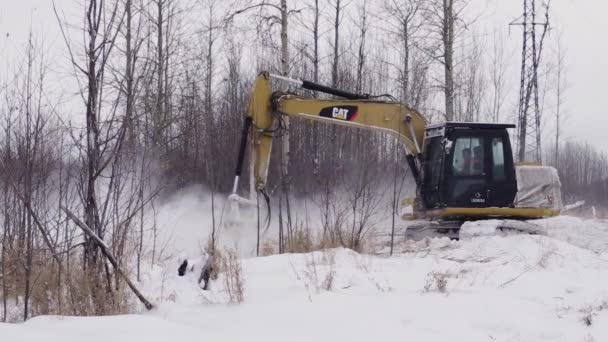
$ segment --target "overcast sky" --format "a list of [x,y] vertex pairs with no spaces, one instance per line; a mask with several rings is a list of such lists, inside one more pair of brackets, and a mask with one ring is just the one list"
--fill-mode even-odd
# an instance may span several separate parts
[[[567,71],[569,87],[566,96],[565,110],[569,116],[565,125],[565,134],[568,139],[587,141],[604,151],[608,151],[608,98],[606,83],[608,79],[608,33],[608,21],[605,16],[608,11],[608,1],[600,0],[552,0],[552,35],[556,34],[557,30],[561,31],[567,51]],[[58,61],[66,61],[63,52],[63,44],[53,12],[51,0],[0,0],[2,7],[0,11],[0,62],[9,58],[11,51],[20,50],[27,37],[30,25],[37,34],[42,33],[46,45],[49,49],[47,55]],[[503,27],[512,53],[512,70],[519,72],[521,37],[521,29],[517,27],[508,28],[508,24],[521,14],[523,0],[472,0],[468,10],[481,14],[477,24],[481,34],[491,32],[493,27]],[[55,0],[58,7],[68,8],[76,6],[76,0]],[[0,66],[0,75],[6,74],[7,62]],[[547,119],[547,130],[553,129],[553,123]],[[510,91],[519,92],[514,83]]]
[[[565,108],[569,117],[564,125],[566,135],[571,139],[586,141],[608,152],[608,100],[606,80],[608,79],[608,21],[605,16],[608,11],[608,2],[603,0],[551,0],[551,23],[553,28],[552,37],[553,40],[558,30],[562,32],[566,53],[567,74],[569,87],[567,91]],[[522,13],[523,0],[475,0],[473,5],[484,10],[484,21],[489,25],[506,25]],[[512,27],[507,37],[515,50],[517,58],[512,63],[521,63],[521,29]],[[550,121],[547,125],[554,125]]]

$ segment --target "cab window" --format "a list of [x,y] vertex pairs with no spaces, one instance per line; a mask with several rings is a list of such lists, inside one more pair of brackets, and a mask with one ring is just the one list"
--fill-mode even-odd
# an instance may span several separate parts
[[437,186],[440,180],[441,174],[441,164],[443,155],[439,141],[436,137],[428,146],[429,150],[427,154],[427,158],[424,164],[425,169],[424,171],[427,176],[427,184],[430,186]]
[[492,143],[492,176],[494,181],[503,181],[506,179],[505,172],[505,158],[504,153],[503,138],[493,138]]
[[454,175],[467,176],[472,176],[483,175],[484,153],[482,142],[482,138],[478,137],[459,137],[456,141],[453,153],[454,153],[452,167]]

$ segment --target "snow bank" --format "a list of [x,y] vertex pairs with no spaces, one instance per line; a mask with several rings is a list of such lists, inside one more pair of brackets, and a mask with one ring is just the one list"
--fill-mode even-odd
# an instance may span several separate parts
[[569,243],[584,248],[589,249],[598,253],[604,253],[608,252],[608,222],[601,220],[589,219],[585,219],[569,216],[560,216],[552,218],[530,221],[545,229],[546,235]]
[[[231,248],[237,246],[244,256],[241,260],[245,302],[239,305],[229,304],[222,275],[212,283],[209,291],[202,291],[197,284],[198,273],[188,273],[183,278],[177,275],[179,258],[200,256],[211,231],[210,198],[204,191],[196,189],[178,194],[158,207],[158,243],[167,253],[154,264],[145,262],[140,288],[158,307],[152,312],[135,315],[84,318],[47,316],[34,318],[22,324],[0,324],[0,341],[144,341],[148,342],[225,341],[348,341],[401,340],[424,341],[608,341],[608,222],[563,216],[549,219],[530,221],[540,235],[512,234],[496,234],[496,229],[505,223],[501,220],[470,222],[463,226],[461,240],[433,239],[397,245],[395,257],[361,255],[343,248],[305,254],[289,254],[255,258],[250,257],[255,246],[255,222],[248,228],[224,228],[220,233],[220,245]],[[217,196],[218,220],[225,219],[223,198]]]
[[[39,317],[18,325],[0,324],[1,341],[129,341],[244,341],[253,339],[267,341],[370,341],[377,340],[448,341],[608,341],[608,303],[605,310],[601,305],[608,300],[608,259],[606,255],[548,236],[511,235],[507,236],[483,236],[460,241],[437,239],[419,242],[407,252],[391,258],[361,255],[346,249],[337,249],[306,254],[292,254],[242,259],[242,266],[245,283],[245,302],[240,305],[226,304],[221,277],[212,284],[210,292],[198,289],[194,275],[178,278],[176,267],[154,268],[147,272],[142,288],[162,305],[153,312],[139,315],[87,318],[57,317]],[[561,217],[554,222],[542,220],[540,224],[555,225],[556,236],[576,220]],[[585,325],[584,318],[591,315],[592,326]],[[437,279],[445,281],[443,291]],[[593,222],[598,230],[603,223]]]

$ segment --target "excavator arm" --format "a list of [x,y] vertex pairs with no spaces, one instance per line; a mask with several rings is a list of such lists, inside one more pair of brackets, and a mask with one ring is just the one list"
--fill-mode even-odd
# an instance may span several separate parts
[[[393,135],[403,144],[408,156],[408,163],[416,182],[420,182],[421,160],[421,149],[426,121],[420,113],[396,101],[385,101],[377,97],[350,93],[311,82],[291,79],[262,72],[258,76],[253,84],[242,133],[240,150],[233,190],[233,195],[237,193],[238,183],[242,169],[246,146],[249,137],[252,144],[252,158],[253,176],[256,190],[264,192],[266,185],[273,139],[285,129],[284,117],[296,117],[338,125],[380,131]],[[322,99],[298,96],[290,93],[271,91],[271,79],[294,83],[303,88],[335,95],[345,99]]]

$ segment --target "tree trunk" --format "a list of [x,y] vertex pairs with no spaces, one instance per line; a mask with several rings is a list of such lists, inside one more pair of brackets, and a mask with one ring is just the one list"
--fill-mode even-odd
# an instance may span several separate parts
[[409,87],[410,79],[410,72],[409,68],[410,62],[409,31],[409,23],[407,19],[402,21],[402,34],[403,52],[402,69],[403,67],[402,84],[402,102],[409,105],[410,100],[409,96],[410,86]]
[[365,43],[367,31],[367,3],[364,1],[362,9],[360,14],[361,14],[360,39],[358,52],[357,75],[356,93],[362,93],[363,83],[363,73],[365,66],[366,59],[365,50]]
[[[290,135],[289,131],[290,127],[290,122],[289,117],[284,117],[285,129],[281,138],[282,146],[281,171],[282,169],[282,190],[285,201],[285,208],[287,223],[285,228],[290,229],[291,225],[291,217],[289,195],[290,193],[291,181],[289,177],[290,140]],[[289,76],[289,68],[288,23],[288,15],[287,0],[281,0],[281,70],[282,76]]]
[[319,0],[315,0],[314,14],[313,39],[314,50],[313,61],[314,74],[313,78],[315,83],[319,83],[319,20],[320,16],[319,11]]
[[445,111],[446,121],[452,121],[455,119],[454,114],[454,84],[453,71],[454,63],[453,59],[454,51],[454,21],[453,4],[454,0],[443,0],[443,28],[442,36],[444,55],[444,81]]
[[164,63],[165,59],[164,54],[163,28],[164,16],[163,6],[164,2],[163,0],[158,0],[157,5],[157,16],[156,20],[157,32],[157,62],[157,84],[156,105],[153,126],[153,143],[156,147],[160,147],[162,144],[162,137],[164,123],[163,116],[167,113],[163,113],[163,101],[165,101],[163,84],[164,78]]
[[334,30],[334,41],[333,52],[332,75],[332,87],[338,87],[338,76],[339,54],[339,28],[340,20],[341,0],[336,0],[335,7]]
[[134,55],[132,45],[132,0],[126,0],[125,6],[126,16],[126,52],[125,50],[126,58],[126,70],[125,74],[126,82],[126,107],[125,111],[126,129],[126,137],[127,145],[131,148],[134,146],[135,136],[134,132],[133,121],[134,83],[133,67]]

